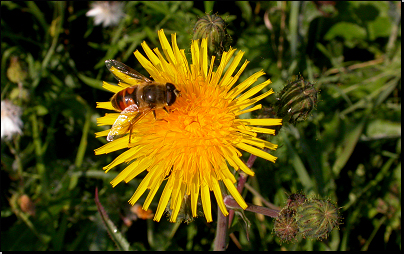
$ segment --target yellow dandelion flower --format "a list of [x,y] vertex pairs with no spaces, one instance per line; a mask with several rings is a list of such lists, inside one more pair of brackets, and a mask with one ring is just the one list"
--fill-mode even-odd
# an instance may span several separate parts
[[[207,42],[204,38],[200,44],[198,40],[193,41],[191,46],[192,64],[188,64],[184,50],[177,47],[176,34],[171,35],[171,46],[162,29],[158,35],[163,50],[163,54],[157,49],[151,50],[145,42],[141,44],[148,58],[137,51],[133,54],[156,82],[174,84],[181,93],[173,105],[168,107],[168,113],[161,109],[156,110],[156,118],[151,114],[144,116],[132,129],[132,134],[121,137],[95,150],[97,155],[129,148],[103,169],[107,171],[122,163],[130,163],[111,183],[114,187],[122,181],[127,182],[146,170],[148,172],[129,201],[133,206],[148,188],[148,194],[142,208],[147,210],[160,186],[166,181],[155,215],[154,221],[160,220],[169,201],[172,212],[170,221],[175,223],[184,195],[190,196],[192,216],[197,217],[197,206],[199,196],[207,222],[212,222],[210,191],[212,191],[223,214],[228,215],[223,199],[219,181],[223,182],[229,192],[243,209],[247,208],[247,204],[234,186],[236,180],[228,165],[237,170],[241,170],[251,176],[255,173],[239,158],[242,150],[275,163],[276,157],[262,150],[264,148],[275,150],[277,145],[256,137],[258,133],[274,134],[275,130],[255,126],[270,126],[281,125],[281,119],[239,119],[241,114],[260,109],[261,105],[254,104],[273,93],[271,89],[257,96],[255,95],[270,84],[268,80],[247,90],[264,72],[260,71],[233,87],[249,62],[246,60],[234,76],[233,75],[245,52],[240,51],[232,58],[236,50],[232,49],[223,53],[220,64],[214,72],[212,64],[208,64]],[[120,113],[112,113],[98,119],[98,125],[112,125]],[[104,87],[110,91],[116,93],[131,85],[120,82],[118,87],[104,82]],[[97,104],[97,108],[113,109],[111,102],[102,102]],[[97,137],[108,135],[109,130],[96,133]],[[214,64],[214,55],[210,62]]]

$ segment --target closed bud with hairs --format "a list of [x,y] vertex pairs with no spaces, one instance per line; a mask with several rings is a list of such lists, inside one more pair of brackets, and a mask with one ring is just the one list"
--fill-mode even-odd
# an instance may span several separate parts
[[294,193],[289,196],[286,205],[279,213],[275,221],[273,232],[280,238],[282,242],[286,242],[297,241],[297,236],[301,236],[304,238],[321,240],[329,238],[327,237],[333,229],[338,227],[341,223],[341,218],[336,204],[327,199],[306,198],[306,196],[302,193]]
[[296,211],[288,207],[284,207],[280,212],[278,216],[275,221],[273,230],[276,235],[280,238],[282,242],[289,242],[295,240],[298,233],[299,233],[299,229],[295,219]]
[[296,209],[296,219],[299,230],[303,237],[306,238],[316,239],[320,240],[328,238],[329,233],[336,227],[340,224],[340,220],[339,209],[336,205],[329,200],[309,199]]
[[309,114],[315,106],[317,102],[317,91],[312,84],[306,81],[302,77],[295,81],[291,82],[285,86],[279,95],[278,100],[276,104],[277,112],[277,116],[283,119],[283,121],[287,121],[291,123],[296,123],[296,122],[305,120]]
[[227,48],[229,43],[229,37],[226,31],[226,25],[224,21],[220,16],[214,14],[212,15],[206,15],[198,20],[195,25],[193,31],[193,40],[199,39],[200,41],[204,38],[207,38],[208,46],[208,54],[210,58],[213,55],[219,58]]

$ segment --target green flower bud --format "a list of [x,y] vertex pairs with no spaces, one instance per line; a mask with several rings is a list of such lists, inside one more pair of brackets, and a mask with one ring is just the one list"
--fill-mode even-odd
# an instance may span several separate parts
[[302,204],[307,200],[305,195],[304,194],[294,193],[288,197],[287,204],[287,206],[292,209],[296,210],[298,206],[302,205]]
[[208,46],[208,55],[210,56],[215,55],[219,57],[226,50],[228,43],[228,36],[226,30],[226,24],[222,18],[214,14],[215,15],[207,15],[199,19],[196,23],[193,30],[193,40],[198,40],[196,39],[202,40],[203,38],[207,38]]
[[27,78],[27,73],[24,69],[21,62],[19,61],[18,57],[14,56],[11,58],[9,69],[8,67],[7,72],[7,78],[11,81],[15,83],[20,83],[25,80],[26,76]]
[[284,242],[289,242],[295,240],[298,233],[299,233],[299,229],[295,219],[295,214],[296,214],[295,210],[294,210],[287,207],[281,210],[278,216],[275,221],[273,230],[278,237]]
[[296,219],[299,230],[303,237],[308,238],[321,240],[327,238],[329,233],[336,227],[340,224],[339,208],[329,200],[323,200],[313,199],[307,201],[296,209]]
[[277,116],[283,118],[283,121],[289,121],[290,123],[294,123],[305,120],[314,107],[317,102],[317,91],[312,84],[306,81],[302,78],[290,83],[284,87],[279,96],[277,104]]

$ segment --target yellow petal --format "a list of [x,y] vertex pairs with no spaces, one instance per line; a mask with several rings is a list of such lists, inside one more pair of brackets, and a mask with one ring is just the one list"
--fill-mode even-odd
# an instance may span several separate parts
[[219,82],[219,86],[226,86],[230,84],[229,79],[233,73],[240,62],[242,57],[243,57],[244,53],[243,51],[239,51],[233,60],[231,64],[228,68],[220,83]]
[[108,143],[97,149],[95,149],[95,155],[105,154],[108,153],[112,152],[125,148],[127,148],[129,140],[129,135],[125,136]]
[[262,105],[260,104],[257,105],[249,109],[242,111],[237,112],[236,115],[239,115],[250,112],[261,109],[262,107]]
[[265,87],[271,83],[271,80],[268,80],[252,88],[245,93],[236,99],[239,101],[242,101],[248,98],[249,98],[254,95],[260,91]]
[[147,210],[160,186],[164,179],[164,175],[160,174],[153,180],[153,183],[151,188],[145,201],[144,200],[143,209],[146,210]]
[[269,126],[273,126],[282,125],[282,119],[268,118],[264,118],[266,119],[236,119],[235,122],[243,122],[248,125],[254,125]]
[[251,146],[244,143],[239,143],[235,145],[241,149],[257,156],[263,158],[272,162],[276,162],[274,161],[278,158],[257,148]]
[[231,183],[231,181],[227,179],[224,179],[223,181],[226,187],[229,191],[232,196],[240,206],[242,209],[246,209],[248,206],[245,202],[244,200],[238,191],[235,187],[233,183]]
[[165,187],[158,203],[158,206],[155,214],[154,221],[160,221],[161,217],[163,214],[166,208],[172,192],[172,186],[174,178],[169,178],[169,179]]
[[196,217],[197,215],[197,203],[199,195],[199,174],[195,174],[193,180],[191,184],[191,208],[193,217]]
[[265,74],[262,70],[260,71],[255,73],[249,77],[244,81],[231,90],[230,91],[226,97],[226,99],[230,99],[232,100],[246,89],[249,87],[258,80],[258,78]]
[[275,135],[275,130],[273,129],[265,128],[255,127],[251,127],[250,125],[250,130],[254,132],[268,134]]
[[176,58],[175,60],[174,54],[170,45],[164,33],[163,29],[160,29],[158,32],[158,36],[164,53],[167,58],[168,62],[173,64],[176,65]]
[[142,42],[141,45],[146,54],[150,61],[154,66],[159,66],[160,64],[160,60],[154,53],[147,44],[146,42]]
[[102,108],[110,110],[114,110],[116,109],[112,106],[111,102],[97,102],[96,108]]
[[211,205],[209,188],[207,184],[206,183],[201,185],[201,197],[202,205],[206,220],[208,221],[206,222],[212,222]]
[[122,90],[123,88],[119,86],[113,85],[110,84],[104,81],[103,80],[103,85],[102,87],[109,91],[114,92],[112,93],[116,93]]
[[154,174],[156,171],[152,172],[149,172],[146,176],[142,181],[131,198],[130,197],[129,203],[133,206],[143,194],[146,190],[149,182],[152,178],[154,175]]
[[226,216],[229,214],[224,203],[222,195],[219,184],[217,180],[214,180],[212,181],[213,185],[213,191],[219,207],[222,213]]
[[109,128],[108,130],[100,131],[101,132],[96,132],[95,135],[96,138],[106,136],[109,134],[110,130]]
[[120,114],[118,113],[107,113],[109,114],[105,114],[105,116],[97,118],[97,125],[100,126],[109,125],[113,125],[117,118]]
[[186,186],[184,183],[180,185],[181,186],[179,194],[176,201],[176,204],[173,211],[172,216],[171,214],[170,222],[176,222],[176,219],[178,215],[184,197]]

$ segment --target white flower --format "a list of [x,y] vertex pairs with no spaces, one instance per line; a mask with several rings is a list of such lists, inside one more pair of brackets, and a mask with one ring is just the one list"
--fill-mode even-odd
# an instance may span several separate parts
[[124,3],[122,2],[95,2],[91,4],[91,8],[86,14],[86,16],[94,17],[94,24],[97,25],[103,23],[103,27],[112,26],[114,26],[118,24],[121,19],[125,16],[123,9]]
[[1,139],[5,138],[6,139],[11,139],[12,135],[17,134],[15,133],[22,134],[21,128],[22,128],[23,123],[21,119],[20,119],[22,112],[21,108],[20,107],[15,105],[8,101],[1,101]]

